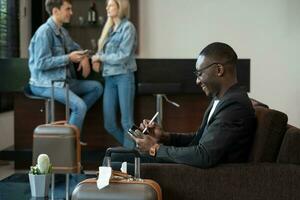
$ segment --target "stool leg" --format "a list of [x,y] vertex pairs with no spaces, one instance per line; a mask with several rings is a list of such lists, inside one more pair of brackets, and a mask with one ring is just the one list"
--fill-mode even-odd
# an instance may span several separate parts
[[158,125],[160,125],[162,128],[163,112],[163,94],[156,94],[156,112],[160,112],[159,113],[157,117],[157,121]]
[[70,199],[69,198],[69,174],[66,174],[66,200]]
[[46,124],[50,123],[51,119],[50,113],[51,105],[51,101],[48,99],[46,99],[45,102],[45,122]]
[[51,185],[51,200],[54,200],[54,194],[55,180],[55,175],[56,174],[52,173],[52,178],[51,182],[52,180]]

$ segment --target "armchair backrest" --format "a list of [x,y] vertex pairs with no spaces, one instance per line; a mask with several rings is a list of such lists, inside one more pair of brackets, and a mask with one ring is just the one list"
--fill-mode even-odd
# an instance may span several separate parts
[[255,132],[254,139],[250,153],[249,158],[249,162],[276,162],[277,157],[287,126],[287,119],[288,121],[287,115],[279,111],[259,106],[254,107],[256,115],[257,121],[257,127]]
[[288,124],[287,130],[284,137],[277,159],[277,162],[280,163],[284,163],[295,164],[299,165],[300,163],[300,129],[296,127],[289,125]]

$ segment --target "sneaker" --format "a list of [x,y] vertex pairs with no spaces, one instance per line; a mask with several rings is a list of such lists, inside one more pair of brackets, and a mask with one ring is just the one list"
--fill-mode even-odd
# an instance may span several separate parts
[[87,143],[82,141],[80,141],[80,145],[83,146],[87,146]]

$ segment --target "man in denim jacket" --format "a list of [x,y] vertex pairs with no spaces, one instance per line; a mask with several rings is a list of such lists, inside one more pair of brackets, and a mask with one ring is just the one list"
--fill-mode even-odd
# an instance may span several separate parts
[[[76,126],[81,130],[87,110],[92,106],[101,95],[103,91],[102,85],[98,81],[84,80],[78,80],[74,79],[74,73],[72,63],[79,63],[78,71],[82,71],[83,77],[87,77],[90,72],[90,66],[88,58],[77,43],[74,42],[70,37],[66,29],[62,27],[63,23],[69,23],[72,15],[72,6],[69,0],[46,0],[46,9],[50,16],[46,23],[40,26],[31,40],[29,48],[29,66],[31,75],[29,83],[33,94],[38,96],[49,97],[51,96],[51,80],[64,79],[68,78],[70,84],[69,101],[71,112],[70,118],[68,123]],[[65,104],[65,94],[64,83],[56,81],[54,99]],[[83,145],[86,143],[82,142],[80,143]]]

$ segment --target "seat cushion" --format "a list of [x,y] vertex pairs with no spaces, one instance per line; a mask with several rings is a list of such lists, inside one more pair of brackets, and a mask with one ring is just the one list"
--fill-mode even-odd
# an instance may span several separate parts
[[250,162],[275,162],[280,148],[287,125],[287,115],[279,111],[262,107],[255,107],[255,111],[257,119],[257,126],[255,134],[253,143],[250,154],[249,159]]

